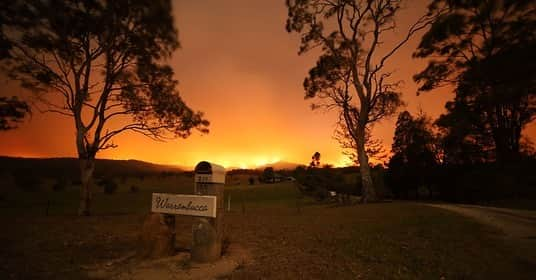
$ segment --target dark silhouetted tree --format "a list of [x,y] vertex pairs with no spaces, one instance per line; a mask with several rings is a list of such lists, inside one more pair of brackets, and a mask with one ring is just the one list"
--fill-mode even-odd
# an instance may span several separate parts
[[6,98],[8,97],[0,97],[0,130],[7,130],[12,129],[17,127],[17,123],[19,123],[30,111],[29,107],[26,102],[20,100],[16,97]]
[[264,182],[267,183],[274,183],[275,181],[275,173],[273,167],[266,167],[263,172],[262,177]]
[[[338,141],[341,148],[343,148],[343,154],[347,156],[355,165],[359,164],[357,153],[357,145],[354,138],[349,134],[347,129],[346,124],[343,119],[339,119],[339,121],[335,130],[333,138]],[[366,152],[370,160],[376,161],[384,164],[384,161],[388,158],[388,154],[384,147],[383,142],[379,139],[373,137],[370,131],[372,129],[368,128],[366,132],[365,138],[365,142]]]
[[309,72],[309,76],[304,80],[305,97],[310,98],[319,97],[322,103],[315,106],[337,109],[346,124],[348,135],[354,139],[359,163],[363,189],[362,202],[373,201],[377,199],[371,175],[368,157],[365,146],[367,128],[373,123],[393,114],[402,103],[398,89],[399,82],[390,80],[391,73],[385,69],[390,58],[418,31],[424,28],[430,21],[429,14],[417,19],[400,41],[389,48],[385,45],[379,48],[387,34],[391,34],[399,29],[395,22],[395,17],[400,8],[401,0],[287,0],[288,16],[286,27],[288,32],[298,32],[301,36],[300,55],[315,48],[321,52],[316,64]]
[[442,115],[435,121],[435,125],[439,128],[440,134],[439,144],[442,150],[442,162],[447,165],[471,165],[486,162],[493,159],[493,139],[491,134],[486,127],[480,112],[474,110],[474,107],[468,105],[462,100],[456,97],[454,101],[447,102],[446,107],[447,113]]
[[414,77],[421,85],[419,91],[429,91],[444,85],[455,85],[456,100],[452,104],[448,114],[463,114],[451,118],[463,118],[467,113],[474,114],[472,120],[478,123],[472,124],[481,128],[481,136],[474,138],[486,139],[490,134],[493,140],[496,160],[500,162],[515,160],[519,155],[519,142],[523,127],[536,117],[536,52],[536,7],[533,1],[522,0],[459,1],[441,0],[434,0],[429,8],[431,13],[439,9],[449,11],[439,17],[423,37],[413,56],[430,59],[428,66]]
[[320,167],[320,158],[321,156],[319,152],[315,152],[312,157],[311,161],[309,165],[309,167],[313,168],[318,167]]
[[521,141],[520,142],[520,150],[523,156],[531,158],[536,158],[536,149],[533,141],[526,137],[522,137]]
[[[9,41],[4,34],[4,26],[7,22],[6,14],[2,12],[0,12],[0,60],[9,57],[9,52],[11,48],[11,45]],[[11,3],[7,1],[3,1],[1,2],[0,3],[0,11],[5,11],[10,7]]]
[[396,195],[407,195],[408,190],[413,189],[417,192],[419,187],[426,186],[429,188],[432,183],[434,170],[438,163],[436,143],[435,137],[431,129],[430,121],[423,114],[414,119],[409,112],[405,111],[399,114],[396,126],[392,147],[393,155],[389,162],[389,179]]
[[[30,114],[30,109],[27,103],[20,100],[15,96],[9,98],[4,96],[0,97],[0,130],[7,130],[12,129],[17,127],[17,123],[21,121],[29,112]],[[11,45],[9,41],[4,34],[4,26],[6,23],[5,13],[0,12],[0,61],[9,58],[9,50],[11,49]],[[0,4],[0,10],[5,11],[11,3],[5,1]]]
[[3,22],[2,28],[3,40],[11,46],[3,62],[2,67],[11,78],[20,81],[22,86],[31,89],[35,100],[44,107],[43,111],[57,113],[72,119],[76,132],[75,140],[80,166],[82,183],[79,215],[90,215],[91,180],[95,166],[95,157],[98,151],[116,147],[112,140],[115,136],[128,131],[139,133],[153,139],[162,140],[177,137],[188,137],[195,128],[206,133],[208,124],[201,112],[195,112],[186,105],[180,97],[172,68],[164,62],[179,46],[177,31],[174,27],[170,0],[143,1],[139,0],[97,1],[54,1],[37,0],[33,1],[13,1],[0,12]]

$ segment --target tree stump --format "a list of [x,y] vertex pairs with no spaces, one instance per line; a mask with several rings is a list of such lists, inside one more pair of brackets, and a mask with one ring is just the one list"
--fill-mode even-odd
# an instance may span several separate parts
[[141,240],[141,245],[139,251],[139,255],[144,258],[158,258],[170,256],[175,253],[175,216],[166,214],[154,213],[150,213],[145,220],[142,229],[140,238]]

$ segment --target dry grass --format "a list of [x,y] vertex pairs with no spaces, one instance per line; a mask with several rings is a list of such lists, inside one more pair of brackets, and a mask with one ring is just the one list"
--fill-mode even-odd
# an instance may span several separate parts
[[[329,204],[316,204],[299,196],[291,183],[273,185],[257,185],[253,187],[231,187],[226,192],[232,196],[231,212],[225,213],[225,235],[231,242],[239,243],[251,251],[254,261],[242,266],[228,278],[235,279],[440,279],[536,279],[536,265],[524,256],[517,246],[500,237],[499,232],[447,211],[409,203],[390,203],[339,207]],[[146,180],[139,193],[122,192],[109,196],[98,194],[95,199],[95,217],[75,217],[77,191],[42,194],[38,193],[22,194],[8,193],[7,198],[0,202],[0,217],[3,229],[0,233],[0,241],[3,247],[0,251],[0,279],[82,279],[86,276],[83,266],[123,256],[135,249],[138,231],[149,208],[151,190],[170,191],[174,184],[151,189],[144,186],[158,184],[157,180]],[[182,217],[177,220],[177,246],[184,249],[190,247],[192,218]],[[41,210],[46,197],[56,201],[47,218]],[[300,210],[296,207],[299,198]]]

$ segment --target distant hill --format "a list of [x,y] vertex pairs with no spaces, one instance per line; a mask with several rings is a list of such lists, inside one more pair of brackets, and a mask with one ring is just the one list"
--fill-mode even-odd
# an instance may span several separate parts
[[[78,178],[79,174],[79,163],[77,158],[29,158],[7,157],[0,156],[0,173],[27,173],[41,177],[45,177],[56,178],[61,176],[74,179]],[[140,176],[161,174],[165,172],[183,172],[184,170],[174,166],[156,164],[135,160],[121,160],[97,159],[96,162],[94,177],[107,176]]]
[[304,164],[291,163],[293,162],[278,161],[278,162],[273,163],[260,166],[259,165],[256,169],[262,170],[268,167],[272,167],[275,170],[293,170],[297,167]]

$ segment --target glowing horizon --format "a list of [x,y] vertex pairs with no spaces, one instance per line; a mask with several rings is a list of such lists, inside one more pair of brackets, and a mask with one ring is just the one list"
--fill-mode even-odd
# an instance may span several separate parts
[[[169,61],[179,82],[179,90],[183,99],[192,109],[203,111],[211,123],[209,135],[194,134],[187,139],[179,139],[167,142],[155,142],[140,135],[129,133],[114,138],[114,143],[120,147],[99,152],[96,158],[133,159],[162,164],[169,164],[192,167],[199,161],[207,160],[229,167],[245,167],[250,168],[280,161],[307,165],[315,151],[321,153],[321,163],[336,166],[352,165],[332,136],[338,116],[335,112],[310,111],[310,101],[304,101],[303,81],[309,69],[315,65],[316,57],[312,54],[298,56],[299,35],[286,33],[284,26],[288,13],[283,2],[238,0],[222,1],[208,0],[204,1],[174,1],[173,12],[182,47]],[[76,157],[73,120],[55,114],[41,114],[36,109],[31,118],[15,130],[0,132],[0,155],[34,157]],[[389,62],[394,78],[404,81],[403,100],[408,104],[404,109],[416,115],[421,109],[432,118],[437,118],[444,110],[444,104],[454,96],[446,88],[416,97],[416,86],[412,79],[413,75],[425,67],[427,61],[412,59],[411,55],[418,42],[418,36],[401,49]],[[373,135],[382,140],[386,150],[390,151],[396,121],[396,116],[374,125]],[[399,26],[406,26],[427,9],[423,1],[412,1],[399,15]],[[4,77],[0,77],[1,95],[24,95],[25,91]],[[524,134],[536,142],[536,122],[525,128]]]

